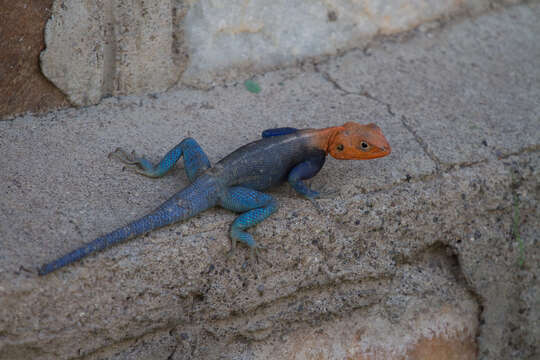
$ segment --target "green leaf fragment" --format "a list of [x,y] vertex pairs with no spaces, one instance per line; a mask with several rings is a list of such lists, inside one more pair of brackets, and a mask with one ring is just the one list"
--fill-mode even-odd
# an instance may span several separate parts
[[251,80],[246,80],[244,83],[244,85],[249,92],[257,94],[258,93],[261,91],[261,87],[255,82]]

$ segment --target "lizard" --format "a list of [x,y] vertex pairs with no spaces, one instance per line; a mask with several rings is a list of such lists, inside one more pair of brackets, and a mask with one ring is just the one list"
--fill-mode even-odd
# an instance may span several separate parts
[[379,127],[372,123],[363,125],[355,122],[348,122],[342,125],[318,129],[298,129],[290,127],[269,129],[262,132],[262,138],[242,146],[222,159],[213,166],[199,144],[191,137],[186,138],[173,148],[156,164],[133,153],[129,154],[120,147],[110,154],[140,174],[155,178],[162,177],[173,168],[178,160],[183,157],[185,171],[190,184],[172,196],[153,211],[130,223],[96,239],[49,263],[38,268],[38,275],[44,275],[77,261],[93,253],[173,223],[185,220],[216,205],[240,214],[232,223],[229,233],[231,244],[230,254],[235,252],[237,241],[249,246],[251,259],[258,255],[258,250],[262,248],[246,230],[266,219],[277,210],[278,204],[272,196],[262,191],[287,181],[297,193],[312,201],[322,194],[307,186],[304,181],[316,175],[324,165],[327,155],[342,160],[355,160],[381,158],[391,153],[391,147]]

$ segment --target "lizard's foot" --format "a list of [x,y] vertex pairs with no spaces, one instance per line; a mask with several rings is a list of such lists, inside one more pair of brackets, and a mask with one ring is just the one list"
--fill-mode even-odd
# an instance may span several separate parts
[[335,195],[339,194],[339,190],[335,190],[336,189],[332,190],[327,190],[319,192],[319,199],[330,198],[334,197]]
[[113,152],[109,153],[108,158],[115,158],[121,162],[127,165],[134,165],[138,163],[135,159],[138,158],[133,150],[131,154],[130,154],[126,152],[126,151],[119,147],[114,150]]
[[322,187],[320,191],[316,191],[312,190],[314,194],[313,198],[321,199],[334,197],[335,195],[339,194],[339,190],[333,189],[327,189],[326,185]]
[[254,266],[259,263],[259,258],[267,264],[270,265],[272,264],[264,257],[266,256],[261,256],[261,250],[267,250],[267,248],[263,246],[259,245],[255,245],[254,247],[250,247],[250,261],[253,266]]
[[236,252],[236,244],[237,240],[233,238],[231,240],[231,245],[230,250],[226,252],[226,261],[228,261]]
[[266,259],[266,257],[261,255],[261,250],[267,250],[267,248],[262,246],[258,246],[250,247],[250,249],[249,260],[244,262],[242,265],[243,270],[249,266],[250,266],[256,269],[257,265],[258,264],[260,259],[268,265],[272,265],[271,262]]
[[231,246],[232,253],[237,240],[250,247],[250,253],[251,263],[255,264],[259,254],[259,249],[265,248],[257,244],[252,235],[244,230],[259,223],[270,216],[277,209],[277,205],[271,196],[249,188],[239,187],[230,187],[220,200],[220,205],[228,209],[238,212],[243,212],[235,220],[231,226],[230,232]]
[[319,214],[323,214],[323,210],[317,201],[317,199],[321,199],[330,198],[339,193],[339,191],[337,190],[329,190],[323,189],[322,191],[318,191],[310,190],[313,192],[307,196],[306,197],[313,205],[318,212]]
[[[265,257],[261,255],[261,250],[267,250],[267,248],[263,246],[257,244],[252,246],[248,245],[250,252],[250,257],[249,262],[244,263],[242,267],[246,267],[248,263],[254,266],[259,263],[259,259],[270,265],[271,264]],[[232,256],[236,254],[236,241],[232,240],[230,250],[225,254],[227,262]]]
[[317,211],[319,214],[323,214],[323,210],[322,209],[315,198],[307,198],[311,203]]
[[139,174],[149,177],[159,177],[163,176],[164,172],[156,168],[151,162],[144,158],[136,155],[135,151],[128,153],[121,148],[117,148],[114,152],[112,152],[107,156],[110,158],[115,158],[127,166],[123,168],[126,168]]

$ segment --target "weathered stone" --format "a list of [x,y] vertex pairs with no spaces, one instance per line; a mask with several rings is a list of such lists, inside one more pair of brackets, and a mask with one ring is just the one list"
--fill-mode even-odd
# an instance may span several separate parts
[[391,34],[411,29],[422,23],[469,9],[477,12],[488,7],[489,0],[439,0],[426,2],[422,0],[373,0],[361,2],[348,0],[314,1],[298,0],[290,1],[282,0],[270,2],[263,0],[247,1],[241,0],[227,1],[205,0],[198,1],[164,0],[149,2],[122,0],[88,2],[81,0],[67,2],[56,0],[52,15],[46,29],[47,48],[41,58],[43,73],[67,95],[71,102],[77,105],[95,104],[104,96],[162,91],[177,83],[180,74],[183,83],[207,88],[218,79],[234,78],[238,75],[290,64],[303,59],[331,54],[367,43],[375,34]]
[[76,105],[96,104],[103,96],[155,92],[165,90],[177,81],[178,74],[173,62],[172,49],[172,12],[170,0],[143,2],[125,0],[88,2],[81,0],[67,2],[56,1],[53,8],[53,14],[46,27],[46,49],[41,55],[41,67],[44,74],[59,88],[66,94],[71,102]]
[[41,68],[45,76],[67,95],[70,101],[77,105],[85,105],[97,103],[103,96],[104,72],[105,20],[105,13],[101,2],[94,3],[81,1],[55,1],[53,8],[53,14],[47,23],[45,33],[45,40],[46,48],[42,53],[40,57]]
[[[109,44],[110,50],[115,56],[111,58],[111,66],[114,71],[106,87],[109,94],[118,95],[164,91],[177,82],[178,72],[173,62],[173,25],[171,0],[145,1],[118,0],[109,2],[106,12],[110,18],[109,22],[113,36],[114,41]],[[110,67],[104,70],[110,72]]]
[[208,86],[217,78],[236,77],[239,72],[266,69],[281,65],[292,64],[296,61],[310,57],[333,54],[338,51],[362,46],[377,34],[391,34],[411,29],[422,23],[463,10],[468,6],[483,8],[489,3],[483,0],[437,0],[433,1],[415,0],[371,0],[367,1],[337,0],[328,1],[280,0],[269,2],[265,0],[246,1],[242,0],[226,1],[203,0],[194,2],[185,19],[185,35],[190,57],[189,65],[182,77],[183,82],[200,86]]
[[[476,358],[476,334],[478,326],[478,306],[475,299],[452,273],[455,260],[445,254],[444,249],[439,247],[426,252],[424,258],[413,266],[399,269],[392,284],[382,280],[388,290],[380,294],[369,284],[362,289],[350,283],[339,284],[338,276],[333,279],[338,281],[321,292],[312,293],[302,290],[287,298],[287,304],[280,303],[281,316],[305,317],[307,323],[291,322],[277,334],[270,330],[280,325],[275,316],[273,303],[265,310],[266,316],[261,312],[252,313],[249,317],[240,316],[218,322],[227,329],[204,325],[176,328],[170,331],[161,331],[145,337],[128,350],[108,349],[89,357],[95,359],[107,357],[118,359],[145,359],[155,355],[157,349],[165,349],[170,359],[202,358],[207,359],[216,359],[225,354],[227,358],[242,358],[249,352],[252,359],[412,359],[471,360]],[[350,295],[361,297],[355,304],[340,304],[346,315],[321,316],[321,310],[332,312],[336,310],[332,297],[354,301]],[[411,281],[410,276],[404,276],[407,272],[421,278],[413,294],[398,283]],[[228,331],[239,331],[242,341],[234,341]],[[399,315],[394,314],[396,298],[401,310]],[[382,296],[377,303],[367,300],[372,296]],[[423,261],[437,263],[437,267],[430,266]],[[231,329],[232,323],[242,329]],[[436,281],[425,281],[426,277]]]
[[48,49],[42,53],[42,71],[76,106],[97,103],[105,96],[156,92],[165,90],[176,84],[182,73],[184,83],[204,87],[211,86],[217,79],[229,79],[281,65],[293,64],[297,60],[324,55],[364,44],[375,34],[389,34],[410,29],[419,24],[461,11],[480,12],[494,4],[518,2],[513,0],[418,1],[414,0],[377,0],[364,2],[361,6],[351,0],[319,1],[274,2],[270,5],[265,1],[199,2],[168,0],[146,2],[121,0],[109,1],[55,1],[53,12],[49,11],[52,2],[20,1],[16,2],[4,0],[0,16],[4,25],[0,30],[2,44],[0,87],[5,96],[0,99],[0,118],[26,111],[40,112],[67,105],[65,96],[44,79],[37,66],[39,62],[36,54],[43,49],[43,21],[52,14],[47,30]]

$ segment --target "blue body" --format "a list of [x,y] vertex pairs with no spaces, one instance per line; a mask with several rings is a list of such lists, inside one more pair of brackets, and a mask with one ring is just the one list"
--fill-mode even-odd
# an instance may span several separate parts
[[39,268],[39,274],[43,275],[76,261],[92,253],[129,239],[175,222],[187,219],[209,208],[217,205],[242,214],[236,218],[231,227],[230,234],[233,252],[237,240],[249,245],[254,255],[259,247],[251,235],[244,230],[259,223],[276,211],[278,205],[271,196],[260,191],[287,181],[301,194],[311,199],[317,197],[318,193],[308,188],[302,180],[313,177],[323,166],[326,156],[326,152],[311,145],[312,132],[286,128],[264,130],[262,139],[243,146],[221,160],[213,167],[196,141],[190,138],[185,139],[165,155],[158,165],[154,165],[144,158],[131,157],[119,149],[113,154],[119,157],[122,162],[136,167],[141,174],[152,177],[161,177],[171,169],[180,157],[184,156],[184,167],[191,184],[174,195],[152,212],[133,222],[108,234],[104,235],[60,258]]
[[298,131],[291,134],[267,137],[257,141],[244,145],[218,162],[213,168],[206,172],[225,182],[224,186],[242,186],[257,190],[264,190],[282,183],[286,181],[291,172],[298,164],[316,159],[319,166],[317,171],[321,168],[326,158],[326,152],[309,145],[309,133]]

